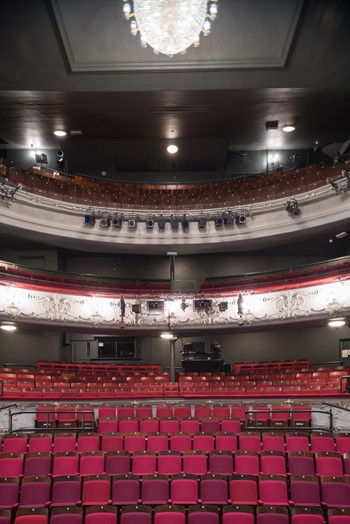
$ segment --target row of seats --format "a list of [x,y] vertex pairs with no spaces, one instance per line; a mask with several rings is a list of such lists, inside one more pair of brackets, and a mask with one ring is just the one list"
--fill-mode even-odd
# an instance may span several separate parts
[[259,454],[254,451],[239,451],[219,450],[207,452],[203,450],[167,451],[140,451],[135,448],[132,452],[127,450],[70,452],[57,452],[52,456],[50,452],[30,452],[24,456],[18,453],[0,453],[0,477],[4,478],[17,476],[50,475],[73,475],[78,474],[82,476],[107,474],[112,475],[122,474],[151,475],[156,473],[170,475],[185,473],[204,475],[208,473],[230,475],[234,473],[248,475],[288,475],[292,474],[325,476],[330,475],[340,476],[345,475],[350,475],[350,453],[324,452],[297,452],[263,451]]
[[238,362],[234,364],[234,373],[247,372],[254,371],[262,369],[269,371],[288,369],[292,369],[296,370],[310,366],[310,359],[295,359],[293,360],[282,360],[266,361],[244,362]]
[[[68,399],[85,398],[124,398],[129,396],[136,397],[174,397],[243,396],[279,396],[283,395],[296,396],[319,396],[330,395],[337,396],[341,394],[340,385],[341,378],[348,375],[348,368],[336,369],[320,368],[314,372],[309,366],[304,368],[286,367],[277,371],[263,365],[239,367],[239,374],[235,376],[222,373],[206,374],[193,373],[179,376],[177,382],[170,382],[169,373],[158,374],[154,371],[145,372],[146,366],[138,371],[125,368],[125,372],[118,370],[116,375],[109,369],[99,369],[98,365],[92,365],[89,371],[82,367],[74,368],[77,364],[72,364],[73,368],[67,367],[47,369],[54,375],[45,374],[45,369],[38,369],[31,373],[24,369],[13,373],[7,368],[0,369],[0,378],[2,382],[3,396],[7,398],[64,398]],[[342,392],[346,392],[347,384],[343,382]]]
[[228,206],[286,196],[291,195],[291,189],[295,193],[323,185],[328,177],[340,176],[341,165],[328,166],[320,169],[315,165],[304,168],[283,173],[263,174],[258,177],[250,177],[217,182],[187,185],[174,185],[169,189],[162,186],[131,184],[110,181],[107,183],[78,176],[71,178],[64,177],[54,178],[51,173],[38,172],[34,169],[16,172],[13,176],[16,182],[25,185],[27,190],[46,195],[52,198],[61,199],[68,198],[91,206],[112,203],[126,208],[137,205],[141,208],[156,207],[172,209],[180,209],[202,207],[210,202],[218,202],[220,206]]
[[129,365],[121,364],[91,363],[67,362],[45,361],[39,360],[36,364],[37,370],[53,371],[62,370],[71,372],[77,371],[91,372],[106,371],[120,374],[122,373],[133,374],[137,373],[142,374],[147,374],[151,373],[160,374],[163,368],[159,365]]
[[[289,509],[281,506],[262,506],[256,507],[245,505],[227,505],[221,509],[212,505],[204,505],[190,505],[187,509],[180,505],[159,505],[154,508],[146,505],[122,506],[119,511],[117,506],[110,505],[96,506],[91,506],[84,508],[73,506],[63,507],[54,507],[49,510],[45,508],[19,508],[15,514],[14,524],[151,524],[325,524],[350,524],[350,510],[346,508],[329,508],[324,512],[321,508],[307,507],[293,507]],[[0,524],[11,524],[11,510],[3,509],[0,513]]]
[[[189,431],[193,433],[200,431],[230,431],[239,432],[241,424],[265,426],[287,427],[291,424],[301,427],[305,426],[310,427],[312,419],[312,409],[310,404],[299,403],[291,404],[268,404],[255,403],[251,407],[247,404],[227,405],[195,405],[193,409],[195,416],[191,417],[192,409],[191,405],[157,405],[153,409],[152,405],[135,405],[118,406],[117,411],[115,406],[100,406],[97,411],[100,434],[109,431],[126,433],[132,431],[152,432],[163,431],[168,433],[176,431]],[[36,407],[36,427],[75,427],[83,422],[85,427],[93,427],[95,419],[95,408],[90,405],[75,406],[67,404],[41,404]]]
[[218,505],[235,504],[246,504],[252,506],[265,505],[290,506],[331,507],[350,508],[350,477],[325,476],[320,478],[313,476],[293,475],[290,479],[277,475],[261,475],[257,478],[249,475],[239,475],[235,474],[230,477],[209,474],[199,478],[192,474],[170,475],[148,475],[141,479],[135,475],[118,475],[110,477],[106,475],[90,475],[82,478],[78,475],[51,478],[42,476],[25,477],[21,480],[14,478],[2,479],[0,483],[0,505],[2,509],[19,507],[26,508],[34,507],[83,506],[109,504],[117,505],[140,504],[154,505],[171,503],[188,505],[201,503]]
[[239,400],[243,397],[260,398],[308,398],[312,397],[323,398],[343,396],[346,392],[344,383],[344,390],[340,392],[339,383],[324,387],[320,384],[312,386],[270,387],[239,387],[231,385],[230,387],[217,386],[209,388],[199,387],[195,388],[191,385],[179,387],[177,383],[153,384],[145,385],[141,383],[137,383],[115,388],[101,388],[97,387],[84,389],[67,388],[63,389],[46,389],[6,387],[0,395],[2,399],[25,400],[59,399],[68,400],[92,400],[98,398],[102,400],[125,400],[129,398],[139,399],[144,398],[173,398],[198,399],[211,397],[219,399],[230,398]]
[[132,432],[123,434],[110,432],[100,435],[94,432],[58,432],[53,435],[49,433],[32,433],[29,439],[24,433],[15,433],[6,435],[2,443],[0,439],[0,450],[4,453],[51,452],[56,453],[60,452],[109,451],[177,451],[238,451],[253,451],[257,453],[265,451],[287,452],[292,451],[309,452],[350,453],[350,433],[344,432],[338,432],[334,435],[321,432],[311,432],[310,435],[304,432],[288,432],[284,435],[283,433],[250,431],[238,433],[226,431],[214,433],[208,432],[176,432],[172,433],[158,432],[146,434],[138,432]]

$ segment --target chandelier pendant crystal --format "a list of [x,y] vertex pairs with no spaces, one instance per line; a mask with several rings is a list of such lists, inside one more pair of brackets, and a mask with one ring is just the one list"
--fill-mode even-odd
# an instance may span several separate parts
[[217,0],[133,0],[133,2],[124,0],[123,10],[125,19],[130,20],[130,31],[134,36],[140,33],[141,43],[143,47],[151,46],[156,54],[161,53],[171,57],[178,53],[185,54],[190,45],[199,46],[201,32],[205,37],[210,33],[211,21],[215,20],[217,13]]

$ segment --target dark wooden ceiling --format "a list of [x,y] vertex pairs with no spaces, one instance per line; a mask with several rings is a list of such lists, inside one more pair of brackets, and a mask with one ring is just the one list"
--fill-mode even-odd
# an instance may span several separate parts
[[[171,137],[179,143],[181,161],[195,171],[223,173],[229,153],[244,150],[288,149],[313,148],[316,143],[343,142],[349,138],[350,39],[348,28],[350,5],[346,0],[283,0],[219,0],[219,16],[212,26],[212,34],[205,38],[198,49],[190,49],[185,56],[166,57],[140,47],[139,40],[130,34],[128,22],[122,18],[122,0],[47,0],[13,0],[2,5],[2,32],[0,90],[0,137],[7,149],[50,148],[65,147],[73,171],[81,172],[86,165],[81,165],[82,151],[100,151],[106,161],[94,159],[92,169],[98,173],[106,163],[120,169],[128,161],[140,169],[149,167],[145,159],[157,160],[161,171],[170,171],[164,147]],[[82,137],[68,136],[59,142],[52,134],[57,126],[69,131],[82,131]],[[286,135],[280,128],[291,119],[297,122],[296,132]],[[264,123],[269,120],[279,120],[278,131],[267,132]]]

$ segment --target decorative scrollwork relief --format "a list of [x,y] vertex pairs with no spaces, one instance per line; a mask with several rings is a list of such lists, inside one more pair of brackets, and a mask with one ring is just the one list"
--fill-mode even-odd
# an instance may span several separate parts
[[21,287],[1,285],[0,302],[0,316],[12,319],[23,319],[60,325],[67,322],[95,327],[111,326],[126,327],[172,328],[190,326],[214,326],[219,327],[251,325],[263,325],[272,320],[288,321],[296,318],[300,319],[312,316],[327,316],[341,313],[350,310],[350,294],[347,287],[338,282],[334,282],[306,288],[292,289],[266,293],[260,293],[245,295],[240,315],[238,311],[236,294],[232,296],[225,295],[221,297],[216,296],[211,299],[211,306],[206,309],[195,309],[193,296],[185,300],[176,296],[162,296],[158,298],[166,303],[164,309],[155,314],[148,309],[147,303],[152,297],[124,298],[122,319],[120,297],[83,296],[27,290]]

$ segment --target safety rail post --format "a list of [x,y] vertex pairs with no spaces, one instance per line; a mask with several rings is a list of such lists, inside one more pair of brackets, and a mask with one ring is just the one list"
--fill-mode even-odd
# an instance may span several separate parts
[[[347,382],[350,378],[350,375],[345,375],[341,377],[340,376],[339,385],[340,389],[340,393],[343,393],[342,388],[343,390],[343,382],[346,378]],[[347,387],[346,389],[348,389]]]

